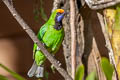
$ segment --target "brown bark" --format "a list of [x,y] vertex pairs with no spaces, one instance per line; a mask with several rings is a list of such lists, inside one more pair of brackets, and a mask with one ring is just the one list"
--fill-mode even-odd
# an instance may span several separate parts
[[[103,72],[101,69],[100,63],[101,57],[109,57],[108,54],[108,48],[106,46],[106,41],[103,29],[102,30],[101,24],[98,17],[97,12],[98,11],[94,11],[90,9],[86,6],[85,6],[81,8],[79,7],[80,3],[78,2],[77,1],[75,5],[76,7],[76,29],[77,33],[76,31],[77,36],[75,37],[77,37],[76,42],[77,43],[76,48],[77,53],[76,51],[76,57],[77,65],[84,64],[85,68],[85,74],[86,76],[91,72],[95,70],[96,70],[99,80],[106,80]],[[69,74],[71,74],[71,65],[70,60],[71,58],[70,59],[71,54],[70,56],[71,48],[71,38],[70,34],[71,34],[70,30],[69,19],[69,14],[65,17],[64,21],[65,31],[65,37],[63,45],[64,53],[66,61],[67,69]],[[66,2],[65,7],[65,8],[69,13],[69,3]],[[103,21],[102,19],[101,21]]]

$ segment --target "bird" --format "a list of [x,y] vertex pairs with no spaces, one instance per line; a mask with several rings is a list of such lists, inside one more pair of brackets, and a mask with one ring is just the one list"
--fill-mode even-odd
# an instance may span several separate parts
[[[57,9],[53,11],[50,17],[46,23],[41,27],[37,35],[38,39],[42,42],[44,46],[48,51],[50,53],[53,55],[55,55],[55,54],[59,49],[61,45],[64,38],[64,30],[63,26],[62,21],[66,13],[64,10],[65,9]],[[32,67],[30,69],[27,74],[29,77],[33,77],[34,76],[38,78],[43,77],[44,77],[44,63],[46,59],[46,58],[40,49],[37,45],[38,44],[34,43],[33,48],[33,57],[34,61]]]

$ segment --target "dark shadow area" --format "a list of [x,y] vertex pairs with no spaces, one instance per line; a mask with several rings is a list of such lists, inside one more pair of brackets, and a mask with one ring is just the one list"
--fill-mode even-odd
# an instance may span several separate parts
[[[106,45],[104,35],[102,31],[101,26],[99,20],[97,16],[97,12],[95,11],[94,10],[91,16],[94,16],[90,19],[93,20],[91,24],[95,24],[94,25],[90,27],[92,27],[93,34],[95,38],[95,40],[97,44],[97,46],[99,50],[101,57],[107,57],[108,59],[108,51],[106,47],[104,46]],[[94,23],[94,21],[95,21],[95,22]]]
[[77,6],[78,9],[82,8],[82,5],[80,0],[76,0]]
[[[91,17],[91,11],[88,7],[86,8],[82,8],[80,12],[84,22],[84,52],[82,56],[82,61],[84,65],[85,69],[85,76],[83,77],[86,77],[88,73],[87,70],[88,72],[87,68],[88,70],[88,58],[90,54],[92,49],[93,35],[91,28],[92,24],[91,23],[91,19],[90,21]],[[88,26],[88,24],[89,24],[89,25]]]
[[93,36],[95,39],[95,41],[97,45],[98,50],[99,50],[101,58],[102,57],[108,57],[108,51],[106,47],[105,46],[105,39],[103,34],[102,31],[99,21],[97,17],[96,11],[90,10],[87,6],[84,8],[82,8],[80,12],[84,22],[84,52],[82,57],[82,61],[85,67],[85,76],[86,74],[85,78],[88,74],[88,59],[90,54],[93,47]]

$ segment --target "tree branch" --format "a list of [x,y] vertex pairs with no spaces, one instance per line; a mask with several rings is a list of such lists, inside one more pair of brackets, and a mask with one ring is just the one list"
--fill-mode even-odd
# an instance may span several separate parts
[[104,1],[100,0],[101,1],[97,0],[99,1],[91,0],[85,0],[85,1],[90,8],[94,10],[102,9],[105,8],[113,6],[119,3],[120,3],[120,0],[109,0],[111,1],[107,0],[106,1],[102,0]]
[[74,80],[75,75],[76,65],[76,36],[75,23],[75,0],[70,0],[70,20],[71,34],[71,59],[72,65],[71,63],[72,73],[72,77]]
[[52,13],[55,9],[62,7],[61,6],[60,4],[63,3],[63,0],[54,0],[53,5]]
[[69,75],[68,74],[64,69],[60,67],[58,61],[44,48],[42,44],[38,39],[35,34],[32,30],[25,22],[20,16],[15,9],[12,4],[9,3],[9,0],[2,0],[4,3],[6,5],[13,16],[21,26],[27,33],[31,38],[34,42],[35,43],[36,43],[46,57],[54,66],[63,77],[68,80],[72,80],[71,76]]

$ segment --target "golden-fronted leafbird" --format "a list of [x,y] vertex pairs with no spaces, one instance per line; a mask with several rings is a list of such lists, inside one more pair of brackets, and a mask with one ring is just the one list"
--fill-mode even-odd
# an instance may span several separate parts
[[[62,23],[62,21],[65,15],[65,11],[62,9],[56,9],[51,15],[49,19],[40,29],[37,35],[38,39],[43,43],[45,47],[50,53],[55,54],[57,52],[61,45],[64,37],[64,31]],[[42,77],[43,77],[44,68],[43,67],[44,63],[46,59],[46,58],[43,53],[42,53],[40,49],[37,45],[38,44],[34,43],[33,52],[34,63],[33,64],[31,68],[28,72],[28,76],[31,77],[36,76],[37,78]]]

